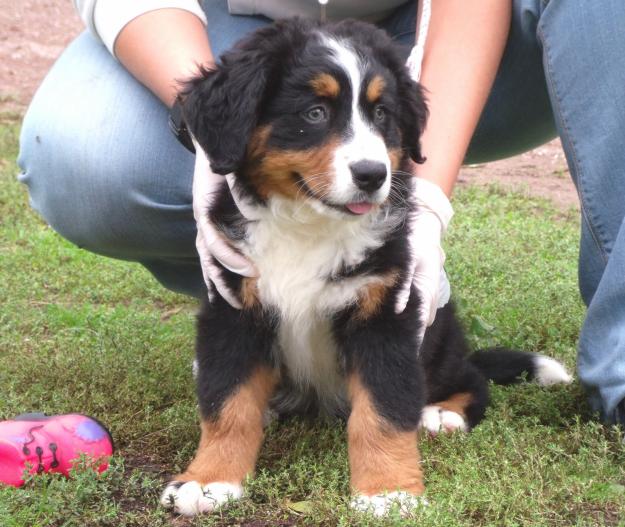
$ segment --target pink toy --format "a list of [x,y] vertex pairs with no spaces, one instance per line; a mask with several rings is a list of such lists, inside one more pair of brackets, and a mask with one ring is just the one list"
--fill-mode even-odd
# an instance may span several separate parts
[[100,463],[97,469],[100,473],[108,468],[108,461],[114,450],[113,441],[109,431],[98,421],[90,417],[78,414],[47,416],[43,414],[23,414],[12,420],[0,422],[0,483],[16,486],[21,486],[24,482],[23,476],[26,469],[30,466],[30,473],[54,472],[68,475],[74,461],[84,454],[95,459]]

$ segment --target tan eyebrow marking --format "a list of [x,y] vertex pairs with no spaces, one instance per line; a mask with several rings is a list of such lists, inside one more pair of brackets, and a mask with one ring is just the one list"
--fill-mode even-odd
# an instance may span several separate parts
[[310,83],[316,95],[322,97],[337,98],[340,92],[340,85],[336,78],[327,73],[321,73],[311,80]]
[[386,86],[386,82],[380,75],[376,75],[369,83],[367,87],[366,93],[366,97],[369,102],[373,103],[379,99],[383,91]]

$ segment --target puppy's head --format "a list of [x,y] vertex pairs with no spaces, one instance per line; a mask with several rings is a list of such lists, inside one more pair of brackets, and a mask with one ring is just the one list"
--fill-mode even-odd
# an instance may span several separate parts
[[188,126],[209,157],[214,171],[220,174],[234,173],[244,189],[262,203],[277,195],[297,200],[307,200],[320,212],[362,215],[388,199],[394,172],[408,157],[422,163],[419,140],[427,115],[422,90],[410,78],[395,46],[384,32],[366,23],[348,21],[327,26],[292,18],[256,31],[222,56],[215,70],[205,72],[189,84],[183,110]]

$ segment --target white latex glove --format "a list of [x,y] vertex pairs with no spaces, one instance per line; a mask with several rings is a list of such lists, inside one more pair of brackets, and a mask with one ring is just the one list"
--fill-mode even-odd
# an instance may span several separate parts
[[405,308],[410,295],[411,285],[415,286],[419,293],[421,301],[420,317],[422,330],[421,340],[426,327],[431,325],[434,320],[437,309],[444,306],[449,301],[450,293],[450,287],[443,266],[445,259],[445,254],[441,246],[441,239],[453,214],[453,209],[447,197],[438,185],[421,178],[414,178],[413,182],[414,188],[413,197],[416,209],[409,219],[410,227],[409,243],[411,252],[411,260],[408,268],[413,270],[412,275],[403,284],[396,301],[396,312],[400,314]]
[[[238,309],[242,307],[237,295],[229,289],[221,278],[219,269],[213,262],[213,258],[217,260],[228,270],[247,277],[257,276],[257,271],[251,262],[233,249],[210,221],[209,216],[209,209],[219,187],[224,181],[224,177],[213,173],[210,167],[209,161],[205,153],[195,139],[193,139],[196,152],[192,191],[193,199],[193,211],[197,226],[196,246],[200,259],[204,279],[208,289],[209,300],[213,301],[214,295],[213,285],[217,291],[229,304]],[[228,178],[229,185],[233,179]]]

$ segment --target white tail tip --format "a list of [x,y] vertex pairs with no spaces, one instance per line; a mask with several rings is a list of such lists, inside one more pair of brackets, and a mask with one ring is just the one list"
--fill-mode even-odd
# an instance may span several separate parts
[[542,386],[547,386],[555,384],[568,384],[572,382],[573,378],[567,371],[563,365],[554,359],[543,355],[539,355],[534,358],[535,378],[537,383]]

